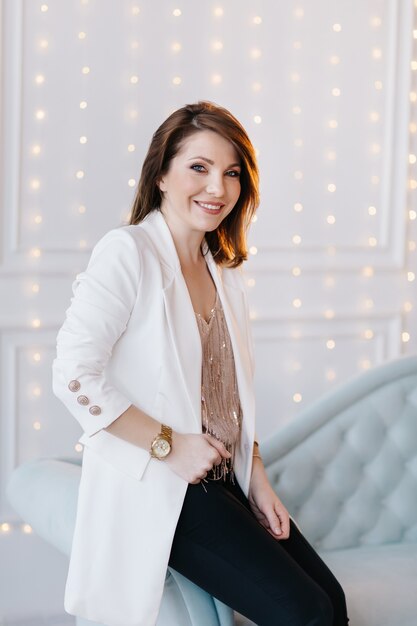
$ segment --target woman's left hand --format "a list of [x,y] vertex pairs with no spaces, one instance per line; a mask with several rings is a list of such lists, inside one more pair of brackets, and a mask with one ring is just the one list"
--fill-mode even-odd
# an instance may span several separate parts
[[261,459],[256,456],[253,460],[253,467],[249,490],[248,498],[251,509],[259,523],[276,539],[282,540],[289,538],[290,528],[289,513],[272,488],[270,484]]

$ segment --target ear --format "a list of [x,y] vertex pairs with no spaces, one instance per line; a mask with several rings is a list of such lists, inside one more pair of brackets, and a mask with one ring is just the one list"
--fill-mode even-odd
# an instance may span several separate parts
[[164,179],[165,178],[159,178],[161,179],[157,180],[157,183],[156,183],[159,188],[161,192],[165,192],[166,190],[166,185]]

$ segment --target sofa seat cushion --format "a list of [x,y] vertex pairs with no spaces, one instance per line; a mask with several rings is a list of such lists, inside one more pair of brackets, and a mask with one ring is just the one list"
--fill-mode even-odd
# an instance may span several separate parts
[[375,545],[332,551],[320,551],[320,555],[338,579],[345,591],[346,595],[351,626],[417,626],[417,543]]

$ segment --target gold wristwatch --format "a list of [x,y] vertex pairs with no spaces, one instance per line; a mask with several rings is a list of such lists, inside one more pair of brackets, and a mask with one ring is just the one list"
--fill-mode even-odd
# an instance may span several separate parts
[[154,458],[161,460],[165,459],[171,451],[172,447],[172,428],[161,423],[161,431],[154,439],[151,444],[150,454]]

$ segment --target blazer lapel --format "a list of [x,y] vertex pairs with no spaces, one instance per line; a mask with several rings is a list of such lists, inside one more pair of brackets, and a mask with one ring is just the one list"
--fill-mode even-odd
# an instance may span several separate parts
[[182,273],[180,263],[172,236],[163,216],[159,209],[150,213],[142,223],[150,235],[155,246],[162,266],[164,286],[163,290],[166,318],[176,358],[177,363],[190,404],[192,414],[197,426],[197,432],[201,432],[201,374],[202,354],[201,341],[193,307],[186,283]]

